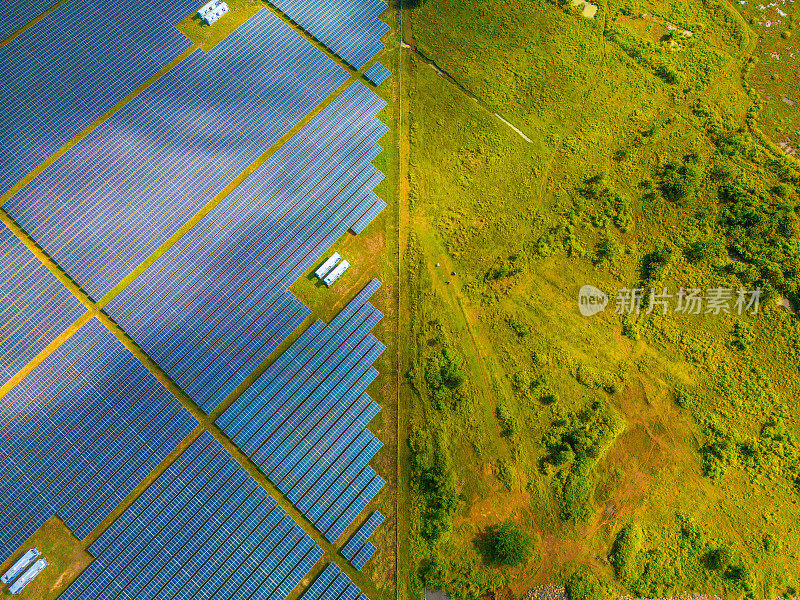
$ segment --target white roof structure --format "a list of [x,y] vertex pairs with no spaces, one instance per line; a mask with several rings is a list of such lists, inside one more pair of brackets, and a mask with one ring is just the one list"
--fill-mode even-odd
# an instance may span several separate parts
[[325,261],[315,272],[316,278],[322,279],[339,261],[341,257],[339,253],[335,252],[332,256]]
[[212,0],[204,5],[198,10],[198,14],[205,20],[208,25],[210,25],[217,21],[220,17],[230,11],[227,3],[222,0]]
[[25,572],[15,583],[10,586],[9,591],[12,595],[20,593],[48,564],[46,560],[42,559],[39,559],[29,568]]
[[12,581],[40,554],[37,548],[33,548],[29,550],[8,569],[0,578],[0,582],[6,584]]
[[350,264],[347,260],[343,260],[338,266],[325,277],[323,281],[325,285],[329,287],[349,268]]

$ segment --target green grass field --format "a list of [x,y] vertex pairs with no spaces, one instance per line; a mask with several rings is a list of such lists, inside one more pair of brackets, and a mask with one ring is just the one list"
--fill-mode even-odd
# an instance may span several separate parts
[[[584,565],[597,576],[596,593],[657,597],[688,591],[736,597],[772,598],[795,595],[800,587],[798,483],[797,320],[775,300],[797,297],[796,165],[773,145],[794,117],[760,101],[749,81],[769,66],[749,60],[788,40],[777,26],[766,36],[749,20],[756,7],[713,0],[698,2],[602,2],[594,20],[559,2],[525,0],[427,0],[404,11],[404,41],[420,52],[408,51],[406,75],[408,166],[404,207],[408,215],[403,280],[409,331],[401,331],[401,405],[408,407],[403,462],[408,469],[409,527],[400,540],[406,559],[399,586],[411,596],[428,589],[446,589],[456,598],[479,598],[490,592],[518,598],[533,586],[550,581],[566,583]],[[758,316],[653,314],[625,317],[614,314],[616,288],[754,288],[766,290]],[[534,557],[522,567],[499,567],[486,553],[491,529],[508,520],[521,524],[536,538]],[[577,311],[578,288],[591,283],[612,296],[608,310],[586,318]],[[796,9],[786,2],[784,26],[789,30]],[[784,70],[784,84],[797,86],[795,71]],[[530,142],[497,118],[495,112],[522,131]],[[458,84],[438,74],[430,60]]]

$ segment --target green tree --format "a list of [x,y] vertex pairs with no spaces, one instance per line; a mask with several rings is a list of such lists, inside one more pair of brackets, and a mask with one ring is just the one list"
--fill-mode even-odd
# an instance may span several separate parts
[[511,521],[507,521],[493,530],[490,535],[490,549],[492,557],[501,564],[508,566],[516,566],[528,563],[533,556],[534,542],[532,535],[516,524]]
[[567,594],[570,600],[605,600],[611,596],[609,589],[588,567],[582,566],[575,571],[567,581],[565,586]]
[[732,550],[727,546],[721,546],[709,552],[707,556],[707,564],[708,568],[717,571],[724,571],[731,565],[732,559]]
[[665,198],[673,202],[680,202],[686,199],[694,190],[697,184],[697,173],[691,166],[674,160],[665,164],[661,172],[660,177],[659,186]]

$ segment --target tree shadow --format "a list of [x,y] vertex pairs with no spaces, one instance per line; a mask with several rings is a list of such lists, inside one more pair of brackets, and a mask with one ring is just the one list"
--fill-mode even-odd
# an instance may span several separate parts
[[477,532],[472,541],[473,546],[483,561],[486,565],[495,567],[500,566],[493,554],[491,544],[492,535],[497,528],[497,524],[486,528],[481,531]]

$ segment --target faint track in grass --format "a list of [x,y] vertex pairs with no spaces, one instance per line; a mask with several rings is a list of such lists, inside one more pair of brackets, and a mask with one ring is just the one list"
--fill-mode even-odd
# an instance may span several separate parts
[[457,80],[449,73],[438,65],[435,60],[429,57],[419,50],[414,43],[412,38],[410,43],[404,39],[401,43],[402,48],[408,49],[420,58],[429,66],[435,70],[438,74],[457,88],[465,95],[475,102],[499,121],[511,129],[528,143],[533,144],[534,142],[521,130],[507,119],[490,107],[490,105],[476,95]]

